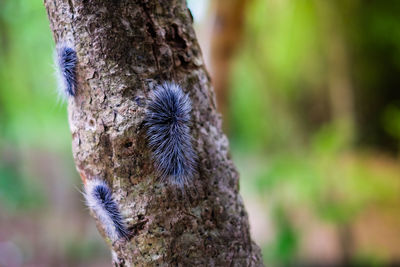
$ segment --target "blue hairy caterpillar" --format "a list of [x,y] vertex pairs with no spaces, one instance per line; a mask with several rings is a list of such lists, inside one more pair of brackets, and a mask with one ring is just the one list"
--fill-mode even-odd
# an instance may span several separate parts
[[195,172],[196,160],[196,154],[192,145],[192,137],[190,133],[190,114],[192,107],[190,99],[177,84],[170,82],[166,82],[155,87],[150,96],[146,113],[145,125],[147,128],[146,132],[149,145],[152,151],[152,158],[156,170],[162,181],[182,187],[192,179]]
[[57,46],[55,56],[57,77],[58,83],[59,92],[64,95],[68,96],[72,96],[72,97],[76,95],[76,90],[77,84],[76,73],[77,55],[75,50],[67,45],[62,44]]
[[114,242],[119,239],[123,238],[127,239],[129,236],[129,232],[127,229],[122,216],[120,212],[117,204],[112,196],[112,192],[108,186],[106,182],[98,179],[94,179],[90,180],[86,180],[86,183],[84,187],[84,194],[86,203],[89,208],[95,215],[100,222],[105,232],[110,239]]

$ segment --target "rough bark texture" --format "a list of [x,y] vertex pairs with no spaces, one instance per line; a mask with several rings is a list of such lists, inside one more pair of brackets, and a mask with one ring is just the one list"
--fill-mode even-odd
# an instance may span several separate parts
[[[132,237],[129,241],[120,240],[111,244],[98,222],[99,230],[108,243],[113,253],[114,264],[120,266],[174,265],[185,266],[262,266],[259,248],[251,241],[247,215],[238,191],[238,174],[229,156],[228,140],[221,130],[221,119],[216,110],[215,97],[192,26],[192,18],[184,0],[152,1],[106,0],[44,0],[55,41],[73,43],[78,54],[78,91],[76,97],[69,99],[69,120],[72,137],[73,154],[78,171],[84,179],[99,177],[108,181],[129,227],[132,231]],[[146,104],[152,85],[170,79],[181,84],[185,92],[189,94],[193,104],[191,132],[195,140],[194,146],[199,157],[198,172],[191,186],[181,190],[159,182],[155,174],[143,126]]]

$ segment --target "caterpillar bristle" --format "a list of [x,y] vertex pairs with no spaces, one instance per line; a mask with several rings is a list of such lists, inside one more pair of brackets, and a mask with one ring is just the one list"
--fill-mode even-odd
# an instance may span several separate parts
[[57,46],[55,59],[57,64],[58,82],[59,91],[64,95],[68,96],[72,96],[72,97],[76,95],[77,80],[76,79],[76,73],[77,55],[75,50],[69,46],[62,44]]
[[193,177],[195,171],[196,159],[196,154],[192,146],[192,137],[190,133],[190,113],[192,108],[190,99],[177,84],[170,82],[166,82],[155,87],[151,95],[147,110],[145,122],[147,129],[147,136],[156,170],[162,180],[181,187],[188,183]]
[[91,180],[87,180],[85,187],[85,192],[84,194],[86,201],[87,206],[91,209],[103,227],[105,231],[108,236],[113,242],[121,238],[128,238],[129,234],[119,210],[118,206],[113,197],[112,192],[108,186],[104,181],[96,179]]

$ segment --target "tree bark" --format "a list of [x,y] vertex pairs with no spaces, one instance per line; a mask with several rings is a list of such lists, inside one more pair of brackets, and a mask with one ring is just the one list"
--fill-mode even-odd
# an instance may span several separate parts
[[[102,0],[45,0],[45,4],[56,43],[64,42],[74,44],[78,57],[78,88],[76,97],[68,99],[68,111],[72,140],[73,154],[77,169],[83,179],[98,177],[108,181],[123,216],[132,232],[131,240],[111,243],[105,236],[102,227],[98,227],[113,253],[114,266],[178,265],[183,266],[262,266],[260,251],[250,238],[248,218],[239,193],[238,174],[229,155],[228,140],[221,130],[221,119],[216,110],[215,97],[192,26],[192,18],[184,0],[154,1]],[[182,190],[163,184],[158,180],[152,163],[143,125],[147,100],[154,85],[165,81],[174,81],[180,84],[185,92],[189,94],[193,107],[191,133],[195,140],[194,147],[198,156],[198,173],[190,186]]]

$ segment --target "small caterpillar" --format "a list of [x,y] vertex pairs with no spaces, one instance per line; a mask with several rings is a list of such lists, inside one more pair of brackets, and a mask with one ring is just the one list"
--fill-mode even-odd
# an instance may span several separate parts
[[63,93],[68,96],[75,96],[76,92],[76,70],[77,56],[76,52],[73,48],[63,45],[59,45],[61,46],[57,46],[55,58],[56,63],[59,68],[56,68],[57,72],[58,82],[59,91]]
[[119,210],[117,204],[113,198],[111,190],[105,182],[97,179],[91,180],[86,180],[85,190],[84,194],[86,201],[87,206],[92,210],[100,222],[108,236],[113,242],[121,238],[128,238],[129,232],[126,227]]
[[196,155],[192,145],[192,137],[190,134],[190,122],[191,102],[189,98],[176,83],[166,82],[161,85],[156,86],[155,90],[152,92],[146,113],[145,124],[147,128],[147,136],[152,153],[152,157],[157,171],[162,181],[166,180],[172,184],[183,187],[192,178],[195,171],[196,159]]

